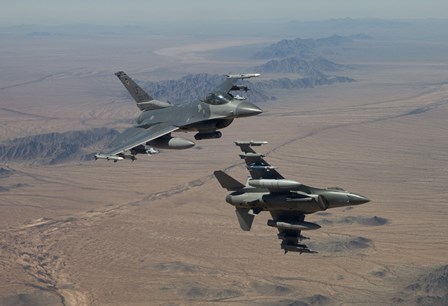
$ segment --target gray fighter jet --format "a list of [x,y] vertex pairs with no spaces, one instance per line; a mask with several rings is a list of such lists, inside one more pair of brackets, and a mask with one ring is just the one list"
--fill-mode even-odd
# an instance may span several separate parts
[[318,224],[304,221],[305,215],[332,208],[364,204],[371,201],[364,196],[346,191],[340,188],[317,188],[305,185],[295,181],[286,179],[272,166],[263,159],[264,155],[255,152],[252,147],[268,143],[263,141],[238,141],[234,143],[242,150],[240,157],[245,160],[246,166],[250,174],[245,186],[222,171],[215,171],[214,174],[222,187],[233,192],[226,196],[226,202],[236,207],[236,213],[241,229],[245,231],[250,231],[255,216],[262,211],[269,211],[272,217],[267,223],[268,226],[277,228],[279,232],[278,237],[281,241],[281,247],[286,253],[289,251],[303,253],[317,253],[312,251],[300,241],[308,238],[301,235],[301,231],[320,229]]
[[120,80],[137,103],[137,107],[142,111],[135,125],[122,132],[112,144],[110,150],[95,155],[95,159],[103,159],[116,161],[124,159],[136,160],[136,154],[145,153],[149,155],[159,153],[155,148],[168,149],[188,149],[195,145],[194,141],[178,137],[174,137],[170,134],[175,131],[196,131],[195,140],[220,138],[222,134],[218,130],[229,126],[235,118],[253,116],[262,113],[261,109],[255,105],[245,101],[244,97],[232,95],[231,91],[248,91],[247,86],[235,84],[238,79],[245,79],[259,76],[261,74],[243,74],[227,75],[227,79],[204,98],[188,103],[180,105],[173,105],[169,102],[159,101],[151,97],[124,72],[120,71],[115,74]]

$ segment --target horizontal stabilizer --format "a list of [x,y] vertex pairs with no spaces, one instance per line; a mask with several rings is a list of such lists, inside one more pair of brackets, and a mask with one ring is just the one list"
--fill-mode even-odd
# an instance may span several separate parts
[[236,208],[236,213],[241,229],[245,231],[250,231],[255,215],[249,213],[249,209],[243,208]]
[[230,176],[224,172],[220,170],[219,171],[215,171],[214,174],[217,179],[223,188],[225,188],[230,191],[233,191],[241,189],[245,187],[245,185],[244,185]]

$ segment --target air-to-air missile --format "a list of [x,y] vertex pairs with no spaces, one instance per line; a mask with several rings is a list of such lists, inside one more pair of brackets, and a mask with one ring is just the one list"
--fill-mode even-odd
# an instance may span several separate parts
[[257,73],[239,74],[231,74],[219,85],[204,96],[192,101],[175,105],[165,101],[160,101],[152,97],[123,71],[118,71],[116,75],[134,99],[141,112],[134,125],[123,131],[112,143],[107,151],[96,155],[94,159],[101,159],[117,161],[125,159],[135,160],[137,154],[153,155],[159,152],[156,148],[163,149],[183,150],[195,146],[195,142],[181,137],[173,137],[172,133],[177,131],[188,132],[197,132],[194,136],[195,140],[217,139],[222,137],[221,130],[230,125],[234,119],[259,115],[262,111],[259,107],[246,101],[246,97],[234,93],[242,91],[247,92],[249,89],[247,85],[235,84],[240,79],[246,79],[261,76]]
[[222,187],[232,192],[226,196],[225,201],[236,208],[236,212],[241,228],[246,231],[250,230],[255,216],[262,211],[267,211],[271,213],[272,219],[268,220],[267,225],[279,229],[278,238],[282,240],[281,247],[285,252],[314,253],[306,245],[298,242],[308,238],[301,235],[301,231],[320,229],[318,224],[304,221],[305,215],[332,208],[364,204],[371,200],[361,195],[347,191],[341,188],[319,188],[308,186],[293,180],[286,179],[272,166],[264,160],[264,155],[256,152],[251,147],[260,146],[268,142],[262,141],[238,141],[234,143],[241,148],[240,157],[245,160],[246,166],[250,173],[249,177],[245,185],[221,171],[214,171],[215,175]]

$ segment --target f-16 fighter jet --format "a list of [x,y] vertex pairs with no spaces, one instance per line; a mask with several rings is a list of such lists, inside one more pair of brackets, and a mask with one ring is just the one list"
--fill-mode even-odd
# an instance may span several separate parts
[[177,131],[196,131],[195,140],[220,138],[222,133],[218,130],[229,126],[235,118],[253,116],[262,113],[261,109],[255,105],[245,101],[243,97],[230,93],[233,91],[248,90],[247,86],[235,84],[238,79],[245,79],[259,76],[261,74],[239,74],[227,75],[227,79],[205,97],[192,102],[179,105],[173,105],[168,102],[159,101],[150,96],[125,73],[121,71],[115,74],[127,89],[136,102],[138,107],[142,112],[138,118],[135,125],[123,131],[112,144],[111,149],[106,152],[95,155],[95,159],[103,159],[116,161],[124,159],[135,160],[137,154],[143,153],[150,154],[159,153],[155,148],[168,149],[185,149],[193,147],[195,143],[190,140],[178,137],[173,137],[171,133]]
[[293,180],[286,179],[272,166],[264,160],[264,155],[255,152],[252,147],[268,143],[263,141],[238,141],[234,143],[242,150],[240,157],[245,160],[246,166],[250,173],[249,177],[245,185],[221,171],[215,171],[214,174],[222,187],[233,192],[226,196],[226,202],[236,207],[236,213],[241,229],[245,231],[250,231],[255,216],[262,211],[269,211],[273,219],[268,220],[267,225],[278,229],[278,237],[281,241],[281,248],[285,252],[316,253],[301,242],[308,237],[302,236],[301,231],[315,230],[321,228],[318,224],[304,221],[305,215],[332,208],[364,204],[371,200],[359,194],[346,191],[340,188],[319,188],[308,186]]

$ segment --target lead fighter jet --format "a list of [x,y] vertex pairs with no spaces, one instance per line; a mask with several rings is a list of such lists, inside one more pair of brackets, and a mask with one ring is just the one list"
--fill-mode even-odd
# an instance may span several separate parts
[[159,101],[150,96],[125,73],[121,71],[115,74],[127,89],[136,102],[137,106],[142,112],[138,118],[136,124],[122,132],[112,144],[109,151],[95,155],[95,159],[103,159],[116,161],[124,159],[135,160],[137,154],[143,153],[150,154],[159,153],[155,148],[168,149],[185,149],[193,147],[195,143],[190,140],[178,137],[174,137],[170,134],[175,131],[196,131],[195,140],[220,138],[222,134],[218,130],[229,126],[235,118],[259,115],[263,111],[255,105],[245,101],[245,98],[238,95],[234,96],[230,91],[248,90],[247,86],[235,84],[238,79],[245,79],[259,76],[261,74],[241,74],[227,75],[227,79],[204,98],[188,103],[177,106],[163,101]]
[[304,221],[305,215],[331,208],[358,205],[371,201],[364,196],[346,191],[340,188],[319,188],[308,186],[292,180],[287,180],[268,163],[263,159],[264,155],[255,152],[251,146],[261,146],[266,141],[238,141],[234,143],[242,150],[240,157],[245,160],[246,166],[250,173],[249,177],[245,185],[239,182],[222,171],[215,171],[214,174],[222,187],[233,192],[226,196],[226,202],[236,207],[236,213],[241,229],[245,231],[250,231],[255,216],[262,211],[269,211],[273,219],[268,220],[267,225],[278,229],[278,237],[281,241],[281,247],[286,253],[289,251],[303,253],[317,253],[312,251],[300,241],[310,238],[302,236],[301,231],[320,229],[318,224]]

